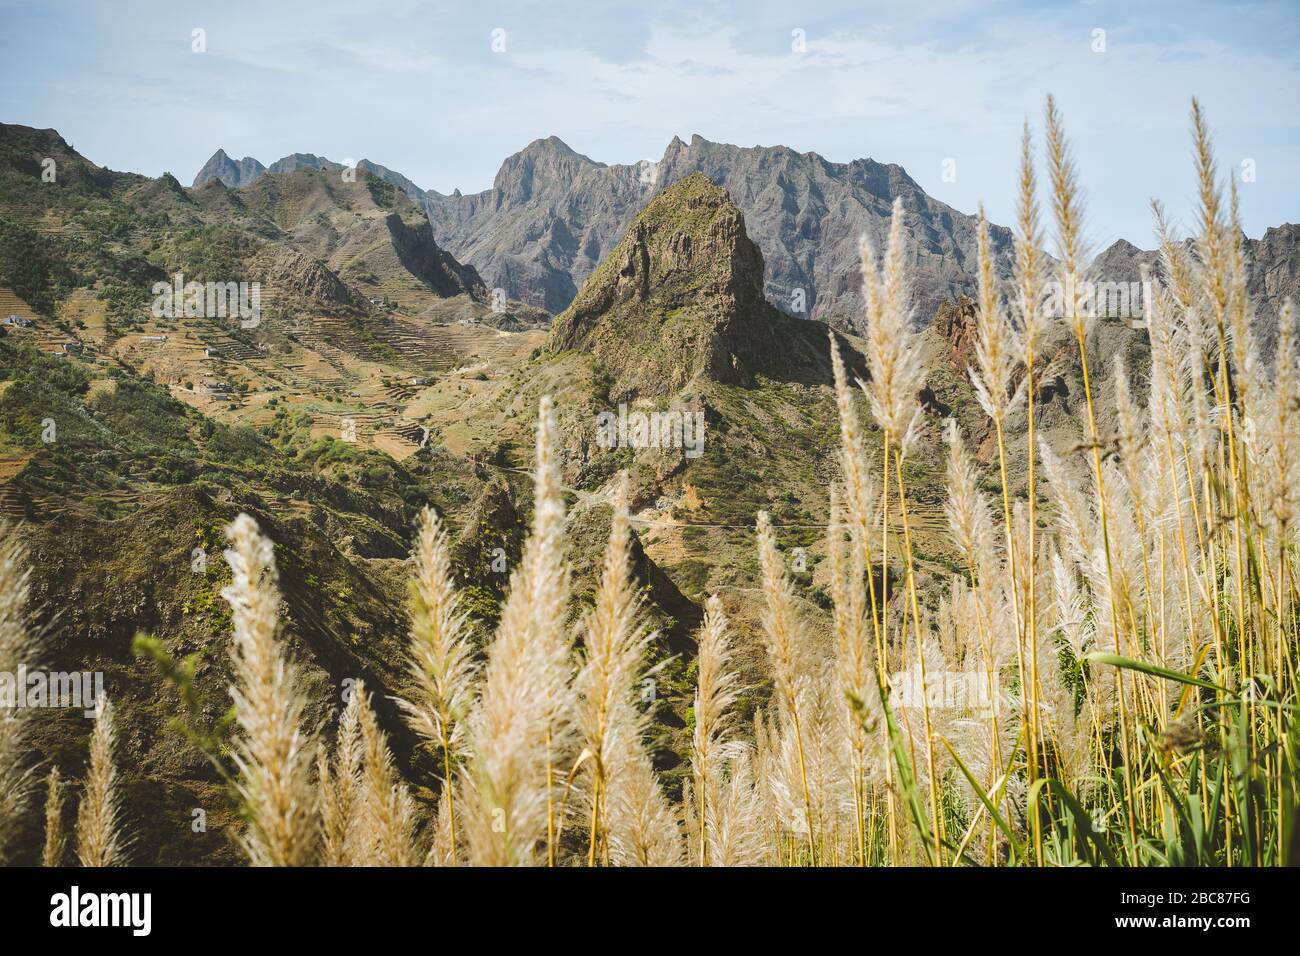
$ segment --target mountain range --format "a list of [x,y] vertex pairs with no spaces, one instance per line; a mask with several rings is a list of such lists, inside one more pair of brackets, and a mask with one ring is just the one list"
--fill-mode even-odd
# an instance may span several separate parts
[[[881,242],[894,198],[901,198],[906,210],[917,319],[927,323],[940,303],[974,291],[975,220],[928,196],[900,166],[865,159],[843,164],[781,146],[745,148],[710,142],[696,134],[688,144],[675,136],[659,161],[610,166],[577,153],[555,136],[535,141],[503,162],[491,189],[468,195],[422,190],[403,175],[363,159],[355,166],[395,185],[425,207],[438,242],[510,297],[557,314],[567,308],[585,279],[619,241],[631,220],[655,194],[694,172],[702,172],[732,195],[765,259],[764,294],[777,307],[792,315],[823,319],[843,329],[853,328],[862,304],[858,276],[858,239],[863,233]],[[293,154],[267,166],[248,156],[236,163],[219,149],[194,178],[196,188],[216,178],[231,187],[249,185],[266,173],[286,172],[303,167],[342,169],[342,165],[311,154]],[[993,225],[991,233],[1000,272],[1010,269],[1010,231]]]
[[[391,183],[424,208],[439,244],[463,262],[474,267],[489,288],[503,290],[506,296],[556,314],[569,307],[582,283],[621,239],[632,219],[654,195],[692,173],[701,172],[726,190],[745,216],[748,231],[764,255],[764,294],[778,309],[796,316],[821,319],[843,330],[856,330],[862,309],[858,241],[863,234],[880,244],[894,199],[902,199],[916,322],[927,325],[941,304],[975,294],[976,219],[930,197],[900,166],[864,159],[834,164],[814,152],[799,153],[786,147],[742,147],[712,142],[696,134],[688,143],[675,136],[658,162],[607,165],[576,152],[555,136],[537,140],[503,161],[491,188],[475,194],[426,190],[389,168],[361,159],[356,168]],[[1300,291],[1300,234],[1287,223],[1245,243],[1252,291],[1261,312],[1274,317],[1283,299]],[[230,186],[249,184],[265,173],[288,172],[302,167],[342,169],[342,165],[311,154],[291,154],[266,167],[250,156],[236,162],[219,149],[194,178],[195,187],[217,178]],[[1141,263],[1153,264],[1157,256],[1120,239],[1099,253],[1092,264],[1100,282],[1136,282]],[[1011,268],[1011,233],[1004,226],[989,226],[997,273],[1007,277]]]
[[[178,699],[150,661],[131,652],[136,633],[148,633],[166,660],[192,669],[182,720],[218,736],[230,701],[230,613],[220,596],[231,575],[221,559],[222,528],[241,511],[253,515],[274,544],[285,601],[279,620],[311,694],[308,723],[329,728],[338,719],[340,687],[361,676],[372,690],[405,779],[421,781],[433,761],[388,703],[411,689],[403,658],[409,549],[419,508],[435,507],[454,536],[456,573],[478,641],[494,627],[527,521],[536,410],[543,394],[555,400],[557,454],[568,507],[575,617],[594,596],[616,475],[628,472],[638,586],[655,632],[656,696],[648,712],[650,753],[670,787],[689,773],[694,633],[707,595],[718,594],[734,628],[746,722],[767,698],[753,530],[758,511],[769,511],[785,552],[804,555],[791,583],[811,641],[828,641],[829,571],[823,536],[838,459],[839,424],[830,376],[832,342],[855,376],[868,375],[852,303],[858,228],[879,236],[892,197],[901,195],[909,231],[909,264],[939,305],[915,342],[926,384],[913,398],[927,423],[906,462],[917,588],[929,603],[948,576],[964,572],[946,529],[943,419],[957,420],[981,467],[994,470],[1002,436],[1011,461],[1024,461],[1028,438],[1020,418],[996,437],[968,378],[975,335],[970,273],[971,220],[927,198],[901,170],[864,161],[840,166],[807,154],[674,141],[660,164],[602,166],[548,139],[508,159],[493,191],[439,197],[364,159],[348,177],[343,165],[303,152],[266,166],[217,154],[193,185],[105,169],[74,151],[56,131],[0,125],[0,312],[22,319],[0,329],[0,515],[19,520],[30,557],[33,625],[45,634],[48,666],[102,672],[125,730],[118,745],[135,863],[230,862],[238,857],[228,836],[237,826],[219,778],[177,725]],[[1068,329],[1044,334],[1035,427],[1062,448],[1082,437],[1082,365]],[[179,272],[198,282],[258,281],[265,319],[250,329],[219,316],[156,315],[148,290]],[[603,444],[594,423],[614,412],[699,416],[702,455],[680,445]],[[1143,330],[1103,317],[1086,332],[1092,388],[1109,394],[1116,353],[1142,383],[1150,354]],[[82,778],[90,721],[63,713],[41,724],[33,746],[71,780]],[[1254,281],[1274,297],[1295,286],[1295,227],[1284,226],[1250,246]],[[787,280],[794,262],[816,283],[807,312],[790,315]],[[1117,273],[1151,259],[1135,247],[1115,247],[1101,266]],[[569,288],[543,308],[494,296],[507,276],[521,298]],[[211,808],[205,834],[191,831],[193,808]],[[1114,431],[1112,402],[1097,411],[1100,433]],[[880,430],[864,416],[863,442],[879,448]],[[446,216],[478,238],[457,245]],[[1025,475],[1011,473],[1010,492],[1027,495]],[[55,159],[56,180],[42,182],[43,159]],[[1007,233],[994,234],[1005,270]]]

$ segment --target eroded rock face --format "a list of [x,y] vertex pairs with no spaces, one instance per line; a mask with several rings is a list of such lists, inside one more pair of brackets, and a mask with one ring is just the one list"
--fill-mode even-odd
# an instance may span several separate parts
[[463,265],[435,242],[429,223],[421,217],[415,225],[396,212],[386,218],[385,223],[391,236],[392,245],[400,261],[414,276],[427,282],[435,291],[444,296],[468,294],[477,299],[484,299],[486,291],[476,270],[471,266]]
[[[1284,300],[1300,298],[1300,225],[1284,224],[1266,230],[1262,238],[1257,240],[1243,236],[1243,248],[1247,270],[1247,287],[1259,322],[1258,333],[1266,348],[1270,348],[1276,332],[1276,321]],[[1089,273],[1098,282],[1139,282],[1142,266],[1147,267],[1151,274],[1158,277],[1163,273],[1159,252],[1141,249],[1122,239],[1115,242],[1095,258],[1090,266]],[[1193,243],[1188,246],[1193,256],[1197,253]]]
[[[899,167],[862,159],[844,165],[782,147],[745,148],[713,143],[695,135],[689,144],[675,137],[658,163],[605,166],[573,151],[556,138],[538,140],[504,162],[492,189],[475,195],[433,197],[425,204],[439,241],[462,260],[476,266],[489,286],[502,286],[510,296],[557,312],[569,305],[583,281],[619,241],[642,206],[653,196],[688,176],[701,172],[731,195],[765,261],[763,293],[786,313],[825,320],[847,330],[858,320],[862,307],[857,241],[863,233],[883,243],[893,198],[902,198],[917,320],[927,323],[940,302],[975,290],[976,220],[932,199]],[[991,234],[1000,272],[1010,273],[1010,232],[993,226]]]
[[355,304],[353,295],[344,282],[321,261],[302,254],[289,251],[281,251],[268,258],[263,267],[266,281],[282,292],[286,292],[305,300],[328,306],[347,306]]
[[1287,298],[1300,301],[1300,225],[1290,223],[1267,229],[1260,240],[1246,240],[1245,246],[1250,266],[1248,289],[1255,300],[1258,312],[1262,303],[1270,315],[1276,316]]
[[253,157],[246,157],[238,161],[231,159],[223,149],[218,149],[199,171],[194,180],[192,186],[198,188],[215,179],[230,188],[237,188],[251,183],[266,172],[266,167]]
[[763,298],[763,256],[746,234],[744,216],[726,193],[701,174],[690,175],[654,198],[632,223],[625,237],[587,281],[570,308],[555,320],[550,345],[553,352],[575,349],[591,352],[612,376],[611,398],[673,395],[699,375],[724,384],[749,385],[758,373],[781,377],[801,375],[824,363],[825,347],[823,326],[788,319]]
[[975,362],[975,351],[977,338],[976,323],[976,302],[967,296],[961,296],[957,302],[941,304],[935,314],[934,328],[948,345],[948,358],[954,369],[964,377]]

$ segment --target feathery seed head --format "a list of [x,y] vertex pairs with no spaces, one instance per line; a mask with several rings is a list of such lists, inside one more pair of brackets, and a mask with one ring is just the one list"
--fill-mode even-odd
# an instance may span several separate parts
[[883,267],[878,267],[876,251],[865,236],[860,243],[864,293],[866,299],[869,383],[861,384],[869,400],[874,415],[891,442],[903,450],[911,443],[921,413],[914,399],[924,384],[924,373],[918,349],[914,348],[907,305],[907,291],[903,255],[902,216],[901,200],[895,199]]
[[242,513],[226,531],[230,546],[225,555],[234,577],[221,594],[233,609],[234,637],[232,656],[235,683],[230,689],[238,734],[231,753],[240,776],[236,784],[248,826],[239,840],[252,865],[292,866],[309,864],[316,839],[314,820],[315,799],[309,782],[314,747],[301,725],[307,702],[296,665],[289,659],[279,638],[279,606],[278,579],[271,541],[260,534],[255,520]]
[[89,769],[77,822],[77,851],[80,864],[87,867],[102,867],[124,865],[125,842],[121,832],[121,810],[114,757],[115,735],[113,723],[114,709],[106,697],[102,702],[91,739]]

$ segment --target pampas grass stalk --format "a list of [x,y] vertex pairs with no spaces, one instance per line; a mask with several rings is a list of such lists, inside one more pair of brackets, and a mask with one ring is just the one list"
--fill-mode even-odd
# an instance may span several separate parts
[[[834,385],[841,439],[840,461],[847,502],[853,553],[848,563],[843,603],[836,601],[837,614],[844,621],[842,660],[848,669],[845,673],[847,702],[851,708],[864,709],[871,690],[864,680],[863,665],[867,652],[863,642],[860,596],[864,576],[869,604],[868,609],[874,642],[877,688],[885,682],[887,663],[884,594],[877,596],[872,569],[871,541],[878,518],[875,508],[876,493],[869,475],[859,419],[836,337],[831,333],[831,353]],[[892,784],[893,770],[892,761],[886,761],[886,798],[891,848],[897,848],[897,817]],[[859,863],[865,863],[864,830],[864,795],[860,793],[857,810]],[[850,714],[855,754],[862,755],[861,721]],[[832,555],[838,553],[833,544],[844,536],[836,517],[831,515]],[[887,551],[882,549],[882,571],[887,581]]]
[[83,867],[119,866],[124,864],[125,841],[121,833],[121,812],[116,769],[113,752],[115,741],[113,722],[114,711],[110,702],[106,698],[100,702],[96,724],[91,736],[89,770],[79,810],[76,833],[78,858]]
[[359,850],[357,842],[361,817],[361,779],[364,758],[360,724],[360,705],[354,692],[340,716],[333,764],[329,762],[322,749],[318,757],[318,785],[320,789],[320,813],[322,832],[322,864],[329,866],[350,866],[358,864]]
[[239,775],[236,784],[247,824],[238,841],[251,863],[260,866],[292,866],[309,864],[316,840],[313,797],[310,776],[314,745],[301,727],[306,701],[296,665],[287,657],[279,637],[279,608],[278,579],[271,541],[261,535],[254,519],[242,513],[226,531],[230,546],[225,554],[234,578],[221,594],[232,607],[234,628],[233,662],[235,682],[230,690],[238,733],[231,752]]
[[416,865],[417,861],[414,845],[415,810],[414,803],[404,782],[398,777],[386,736],[380,728],[363,682],[359,681],[354,689],[354,702],[357,709],[364,758],[360,791],[358,862],[362,865],[399,867]]
[[[887,569],[889,528],[888,511],[891,449],[904,535],[905,580],[919,657],[921,653],[921,636],[902,463],[916,439],[923,414],[916,398],[924,384],[924,371],[910,322],[902,232],[902,203],[896,199],[893,205],[888,244],[881,270],[877,271],[875,254],[869,242],[862,243],[862,266],[867,315],[868,363],[872,380],[860,384],[881,427],[885,483],[883,495],[882,554]],[[929,704],[924,703],[927,761],[930,767],[931,808],[935,859],[941,862],[938,783],[933,772],[934,755]],[[887,653],[887,618],[882,609],[882,649]],[[920,662],[924,682],[924,661]]]
[[64,793],[65,787],[61,781],[58,768],[54,765],[51,769],[47,779],[47,793],[44,812],[45,826],[45,838],[42,856],[42,865],[46,867],[61,867],[66,850],[67,838],[63,822]]
[[323,746],[318,750],[316,781],[321,838],[320,865],[334,867],[347,865],[347,852],[348,818],[340,798],[340,788],[332,778],[328,755]]
[[757,866],[766,862],[765,838],[762,829],[764,810],[753,770],[754,756],[752,750],[746,748],[738,750],[728,764],[726,781],[719,789],[719,795],[712,811],[713,821],[710,825],[709,847],[710,851],[709,866]]
[[[1084,310],[1080,308],[1083,246],[1082,239],[1082,207],[1078,192],[1076,168],[1064,131],[1062,119],[1053,97],[1049,95],[1046,108],[1048,157],[1057,229],[1057,245],[1060,270],[1066,296],[1067,317],[1071,319],[1078,347],[1087,413],[1088,441],[1092,457],[1099,522],[1107,576],[1114,585],[1106,494],[1092,385],[1088,367]],[[1133,783],[1127,710],[1122,686],[1124,678],[1121,673],[1121,724],[1120,743],[1124,758],[1125,788],[1131,844],[1136,844],[1136,812],[1133,801]],[[1117,636],[1121,633],[1119,620],[1111,603],[1112,626]]]
[[816,865],[816,835],[809,787],[803,735],[800,722],[799,704],[802,688],[809,674],[804,657],[803,638],[795,619],[794,595],[775,542],[775,536],[767,511],[759,511],[757,525],[757,536],[765,605],[763,616],[763,630],[782,718],[787,721],[797,749],[799,774],[805,810],[810,864]]
[[[0,522],[0,672],[16,677],[22,667],[33,668],[37,665],[38,644],[29,622],[27,608],[29,573],[26,563],[26,553],[20,542],[14,524]],[[0,865],[5,864],[31,794],[34,783],[31,766],[27,762],[27,747],[34,712],[30,708],[0,704]],[[14,694],[25,693],[25,688],[15,686]]]
[[[1023,392],[1018,390],[1016,396],[1011,396],[1011,376],[1010,333],[1002,315],[989,243],[987,224],[981,204],[978,215],[977,250],[979,300],[976,349],[977,369],[971,370],[971,379],[981,406],[994,424],[997,448],[1008,569],[1011,573],[1011,590],[1016,635],[1018,668],[1022,691],[1030,783],[1038,777],[1038,679],[1036,671],[1036,655],[1026,648],[1027,617],[1023,616],[1020,583],[1015,573],[1018,558],[1013,531],[1004,424],[1007,415]],[[1028,387],[1026,378],[1020,388]]]
[[466,742],[465,723],[472,701],[478,672],[466,617],[453,579],[447,535],[436,512],[426,506],[421,515],[414,557],[416,568],[410,607],[411,621],[408,669],[418,691],[413,701],[397,701],[413,731],[442,752],[448,838],[447,854],[455,860],[457,838],[452,763],[463,754]]
[[[879,258],[873,245],[864,237],[860,244],[861,267],[866,316],[866,330],[869,382],[860,384],[867,397],[872,413],[882,429],[882,470],[884,481],[882,492],[882,531],[883,593],[888,591],[889,486],[891,447],[901,451],[911,443],[921,412],[914,399],[925,381],[919,350],[911,348],[905,270],[903,266],[902,201],[896,199],[893,205],[883,267],[877,265]],[[887,617],[882,613],[882,666],[887,668]]]
[[[996,695],[999,668],[987,608],[987,596],[992,588],[992,578],[999,572],[992,565],[992,521],[988,503],[978,489],[977,475],[966,451],[959,426],[955,420],[949,420],[946,437],[949,447],[947,477],[948,499],[944,507],[950,528],[965,558],[971,599],[974,610],[974,631],[979,645],[987,690],[991,699]],[[991,749],[990,768],[1000,768],[1002,763],[999,709],[995,700],[989,714]]]
[[628,707],[622,706],[633,694],[640,667],[648,649],[649,634],[642,621],[640,598],[631,576],[631,532],[628,511],[628,478],[624,471],[617,480],[609,537],[599,589],[594,608],[585,615],[582,663],[573,683],[578,701],[574,718],[587,758],[590,804],[588,865],[594,865],[609,839],[608,807],[611,801],[611,759],[619,747],[639,745],[639,729]]
[[698,860],[701,866],[710,866],[710,843],[716,843],[718,838],[709,839],[710,830],[716,832],[724,810],[718,805],[722,790],[720,776],[730,749],[729,744],[735,716],[733,711],[742,690],[738,674],[733,667],[733,648],[727,620],[716,593],[707,599],[704,619],[699,632],[696,665],[698,673],[694,703],[695,726],[692,733],[691,760],[695,795],[698,802],[697,821],[699,841]]
[[[861,599],[863,583],[859,574],[848,571],[845,553],[845,530],[838,491],[833,485],[830,496],[830,515],[827,532],[833,623],[836,652],[837,674],[847,712],[844,716],[852,762],[851,781],[855,821],[854,834],[858,865],[865,865],[865,796],[863,784],[866,731],[855,712],[865,698],[869,664],[861,638],[865,626],[862,622]],[[854,547],[855,558],[859,551]]]
[[634,734],[621,735],[611,756],[608,837],[610,863],[619,866],[660,867],[680,865],[683,857],[682,841],[675,814],[656,778],[649,756],[641,742],[645,722],[644,716],[636,712],[633,702],[625,699],[616,706],[630,712],[625,715],[616,715],[615,720],[637,730]]
[[1244,578],[1246,564],[1242,536],[1243,517],[1247,511],[1242,489],[1242,467],[1236,431],[1237,414],[1241,409],[1239,383],[1238,396],[1234,401],[1234,384],[1230,379],[1230,360],[1232,277],[1233,264],[1229,226],[1224,220],[1221,189],[1208,126],[1198,100],[1192,99],[1192,112],[1194,151],[1197,169],[1200,229],[1197,245],[1200,260],[1198,271],[1204,302],[1208,305],[1217,338],[1218,362],[1215,384],[1217,402],[1224,412],[1219,416],[1220,448],[1226,448],[1231,486],[1231,501],[1224,504],[1231,509],[1232,543],[1237,581],[1235,630],[1238,638],[1238,658],[1244,668],[1249,668]]
[[[1029,650],[1032,667],[1032,686],[1037,694],[1039,679],[1037,668],[1039,649],[1037,582],[1037,547],[1036,420],[1035,416],[1036,388],[1035,382],[1037,347],[1045,317],[1039,306],[1039,280],[1041,269],[1041,241],[1031,132],[1027,119],[1022,134],[1020,173],[1018,182],[1017,225],[1014,243],[1016,258],[1015,274],[1021,320],[1021,344],[1025,375],[1024,392],[1026,404],[1027,434],[1025,457],[1027,469],[1027,548],[1028,552],[1027,611]],[[996,717],[993,722],[994,756],[1000,759]],[[1036,753],[1029,773],[1035,774],[1039,763]],[[1040,737],[1030,728],[1031,740],[1036,748]]]
[[567,626],[568,572],[564,554],[564,508],[554,447],[556,426],[552,401],[545,396],[540,403],[537,437],[533,528],[520,567],[514,572],[496,635],[488,649],[481,694],[468,725],[473,756],[466,836],[471,862],[482,865],[515,865],[533,863],[538,845],[545,844],[545,862],[555,863],[555,821],[554,766],[566,755],[571,731],[569,716],[571,634]]
[[440,796],[435,818],[430,828],[432,834],[423,863],[425,867],[447,867],[459,865],[460,858],[452,852],[452,846],[450,826],[450,809],[453,798],[450,790],[454,782],[447,784]]

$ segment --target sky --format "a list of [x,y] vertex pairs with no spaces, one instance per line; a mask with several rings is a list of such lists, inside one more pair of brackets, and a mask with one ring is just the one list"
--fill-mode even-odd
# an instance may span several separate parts
[[1300,62],[1300,2],[1278,2],[967,2],[963,0],[631,3],[526,3],[318,0],[200,3],[133,0],[0,0],[0,121],[54,129],[98,165],[155,176],[169,170],[186,185],[217,147],[267,163],[291,152],[313,152],[339,161],[369,158],[440,192],[488,189],[503,159],[536,139],[555,134],[577,151],[608,164],[660,159],[673,135],[744,145],[784,145],[843,163],[859,157],[900,164],[929,194],[966,213],[982,201],[993,222],[1012,223],[1021,126],[1028,119],[1041,144],[1043,99],[1055,93],[1077,156],[1087,201],[1087,238],[1098,251],[1121,236],[1147,248],[1153,244],[1148,201],[1159,197],[1184,230],[1191,229],[1194,188],[1188,116],[1191,96],[1199,97],[1211,121],[1223,175],[1238,179],[1245,231],[1256,238],[1270,225],[1300,221]]

